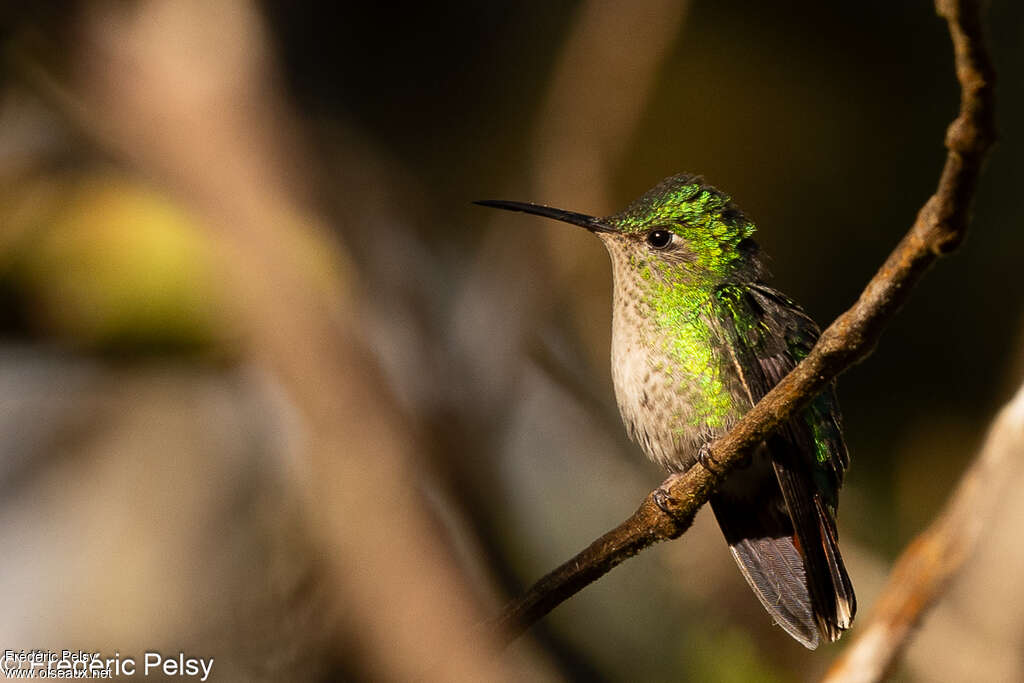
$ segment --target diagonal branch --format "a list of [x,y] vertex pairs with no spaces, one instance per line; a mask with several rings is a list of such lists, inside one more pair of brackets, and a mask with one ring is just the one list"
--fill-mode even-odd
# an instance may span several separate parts
[[[947,20],[954,48],[956,71],[961,90],[960,113],[948,129],[945,142],[948,152],[936,191],[918,212],[915,222],[867,286],[855,304],[826,329],[809,355],[742,418],[729,433],[709,444],[710,455],[727,472],[742,456],[792,417],[839,374],[869,355],[882,333],[928,268],[941,256],[955,249],[966,235],[969,210],[985,155],[995,140],[994,107],[994,71],[981,33],[980,0],[936,0],[936,11]],[[579,554],[538,581],[525,594],[507,604],[494,623],[509,641],[571,596],[625,560],[653,544],[678,537],[690,526],[696,513],[717,486],[721,477],[702,467],[694,467],[685,473],[672,475],[656,491],[651,493],[630,518],[592,543]],[[666,511],[654,502],[659,492]]]

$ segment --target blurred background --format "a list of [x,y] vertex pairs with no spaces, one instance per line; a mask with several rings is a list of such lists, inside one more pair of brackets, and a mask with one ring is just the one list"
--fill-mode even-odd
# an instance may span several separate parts
[[[216,658],[215,680],[369,680],[804,681],[819,678],[844,643],[809,652],[776,628],[743,582],[708,511],[683,538],[643,552],[573,598],[499,656],[474,624],[628,515],[663,477],[624,436],[609,378],[611,272],[602,246],[583,231],[470,205],[480,197],[537,201],[597,215],[613,213],[668,174],[694,171],[731,195],[757,223],[777,284],[824,325],[851,304],[935,187],[958,97],[947,30],[928,1],[839,3],[672,0],[410,4],[166,0],[6,4],[0,15],[0,543],[0,648],[86,649],[140,655],[147,649]],[[894,557],[934,515],[1024,374],[1024,315],[1022,202],[1024,5],[992,0],[988,25],[997,68],[999,140],[981,181],[969,241],[928,275],[868,360],[842,376],[838,385],[853,462],[842,498],[839,530],[865,622]],[[920,631],[898,671],[901,681],[1024,679],[1024,551],[1018,546],[1024,503],[1007,499],[978,556]]]

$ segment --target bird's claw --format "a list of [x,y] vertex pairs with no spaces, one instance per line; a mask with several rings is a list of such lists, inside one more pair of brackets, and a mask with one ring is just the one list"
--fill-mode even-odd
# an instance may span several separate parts
[[678,506],[678,502],[664,487],[660,487],[653,492],[653,501],[664,513],[670,517],[675,517],[675,510]]
[[721,477],[724,473],[724,470],[714,458],[707,443],[700,446],[697,456],[697,462],[709,472],[717,477]]
[[684,501],[672,495],[671,490],[686,475],[682,473],[673,473],[653,493],[652,497],[654,502],[664,514],[676,524],[676,531],[671,535],[672,539],[682,533],[689,524],[689,520],[692,520],[692,513],[688,513],[682,509]]

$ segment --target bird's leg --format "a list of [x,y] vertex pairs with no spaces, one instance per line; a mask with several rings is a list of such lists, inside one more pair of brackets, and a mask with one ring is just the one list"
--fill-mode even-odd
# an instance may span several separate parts
[[[674,472],[653,493],[653,502],[664,512],[671,517],[675,517],[679,501],[670,494],[671,487],[677,479],[685,475],[680,472]],[[708,443],[703,443],[699,449],[697,455],[697,462],[718,479],[724,475],[724,470],[711,453]]]
[[724,473],[723,469],[720,465],[714,458],[711,453],[708,443],[703,443],[699,449],[697,455],[697,462],[709,472],[717,477],[721,477]]
[[653,501],[665,514],[674,519],[677,518],[677,510],[680,502],[670,494],[670,487],[680,478],[685,475],[677,472],[670,475],[653,493]]

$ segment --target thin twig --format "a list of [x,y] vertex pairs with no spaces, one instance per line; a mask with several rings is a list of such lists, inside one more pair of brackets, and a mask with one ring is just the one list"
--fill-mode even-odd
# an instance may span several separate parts
[[835,662],[824,679],[824,683],[867,683],[884,679],[887,675],[925,613],[972,554],[1002,497],[1000,493],[1012,479],[1007,476],[1008,470],[1017,464],[1024,449],[1024,386],[1012,401],[1004,407],[991,426],[985,445],[964,475],[942,512],[929,527],[909,545],[897,562],[876,604],[870,619],[852,644]]
[[[921,208],[913,225],[866,287],[856,303],[825,330],[809,355],[738,422],[730,432],[710,444],[711,457],[726,471],[810,401],[839,374],[869,355],[884,329],[936,258],[955,249],[966,235],[969,210],[985,155],[995,139],[994,108],[994,71],[981,34],[980,2],[976,0],[936,0],[937,11],[947,20],[954,47],[956,71],[961,90],[960,112],[946,134],[947,158],[935,193]],[[591,544],[579,554],[538,581],[524,595],[508,603],[495,622],[504,639],[511,640],[565,600],[608,571],[652,544],[680,536],[690,525],[699,507],[707,501],[721,477],[701,467],[693,467],[687,473],[672,475],[660,487],[667,495],[669,514],[655,504],[653,491],[630,518]]]

